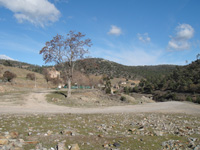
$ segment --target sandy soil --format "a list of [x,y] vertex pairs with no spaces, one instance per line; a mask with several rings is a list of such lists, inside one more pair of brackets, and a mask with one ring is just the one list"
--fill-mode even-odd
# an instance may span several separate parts
[[24,103],[22,104],[15,104],[8,102],[9,103],[4,102],[0,102],[0,114],[8,113],[13,114],[29,114],[38,113],[42,114],[61,113],[65,113],[82,114],[86,114],[107,113],[135,113],[148,112],[155,113],[159,112],[164,113],[175,113],[196,114],[200,114],[200,105],[186,102],[175,102],[175,101],[156,103],[149,103],[138,105],[115,106],[110,107],[90,108],[76,108],[61,106],[51,104],[46,102],[45,97],[45,95],[49,93],[49,91],[35,91],[28,94],[24,95]]

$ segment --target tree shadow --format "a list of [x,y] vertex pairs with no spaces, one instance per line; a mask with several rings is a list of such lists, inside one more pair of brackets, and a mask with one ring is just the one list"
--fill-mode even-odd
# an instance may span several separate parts
[[53,93],[57,94],[62,95],[66,98],[67,98],[67,95],[62,92],[59,92],[57,91]]

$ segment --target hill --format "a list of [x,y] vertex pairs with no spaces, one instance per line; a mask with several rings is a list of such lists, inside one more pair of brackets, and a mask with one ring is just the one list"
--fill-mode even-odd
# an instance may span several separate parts
[[[0,72],[0,78],[2,77],[4,72],[7,71],[9,71],[16,74],[18,76],[11,82],[0,82],[0,92],[18,91],[20,91],[20,89],[24,89],[23,90],[35,88],[35,85],[38,88],[43,88],[47,87],[46,82],[42,74],[33,72],[26,69],[19,68],[17,67],[5,66],[0,64],[1,71]],[[34,73],[36,76],[36,82],[31,80],[26,79],[26,75],[29,73]]]
[[169,74],[177,67],[174,65],[167,65],[147,66],[126,66],[118,63],[103,59],[99,58],[89,58],[79,61],[77,61],[76,70],[81,70],[85,73],[88,74],[101,75],[105,74],[111,77],[116,78],[136,79],[140,79],[143,78],[164,76]]
[[[178,66],[172,65],[167,65],[147,66],[126,66],[118,63],[103,59],[99,58],[90,58],[86,59],[77,61],[75,68],[75,70],[81,71],[83,73],[87,75],[96,75],[94,76],[108,75],[111,79],[114,78],[120,78],[138,80],[145,78],[145,79],[150,78],[160,78],[160,77],[169,75]],[[50,66],[44,66],[34,65],[23,62],[8,60],[6,60],[0,59],[0,64],[1,64],[8,67],[13,67],[27,70],[39,73],[42,73],[43,69],[47,67],[52,67]],[[56,69],[62,72],[62,68],[59,67],[59,65],[56,65]]]
[[[176,68],[176,65],[167,65],[147,66],[126,66],[118,63],[103,59],[99,58],[89,58],[87,59],[77,61],[77,63],[75,67],[75,69],[83,72],[88,75],[103,75],[105,74],[111,77],[116,78],[117,78],[138,79],[152,77],[156,77],[168,75],[171,72]],[[29,64],[24,62],[14,61],[10,60],[6,60],[0,59],[0,64],[7,66],[20,68],[39,73],[42,73],[43,69],[44,68],[48,66],[42,66]],[[58,64],[55,68],[61,71],[61,69]]]
[[147,93],[153,93],[156,100],[160,101],[167,100],[186,100],[195,102],[200,103],[200,60],[197,60],[186,66],[179,67],[175,67],[177,68],[169,75],[162,78],[150,78],[146,80],[142,80],[140,84],[140,91]]
[[6,66],[10,67],[14,67],[24,69],[35,72],[40,73],[42,73],[42,69],[43,70],[41,66],[37,65],[35,65],[23,62],[17,61],[12,60],[0,59],[0,64]]

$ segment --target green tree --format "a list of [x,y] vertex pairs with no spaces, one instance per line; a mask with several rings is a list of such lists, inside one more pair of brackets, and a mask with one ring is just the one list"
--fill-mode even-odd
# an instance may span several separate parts
[[7,60],[5,61],[4,61],[3,65],[6,66],[12,66],[11,62]]

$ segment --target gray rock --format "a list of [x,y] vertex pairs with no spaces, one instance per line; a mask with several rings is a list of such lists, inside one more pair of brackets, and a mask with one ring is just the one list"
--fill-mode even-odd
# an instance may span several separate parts
[[57,149],[58,150],[67,150],[67,147],[66,149],[65,143],[61,142],[59,144],[58,142]]
[[118,147],[122,146],[118,143],[116,141],[113,145],[113,146],[118,148]]

